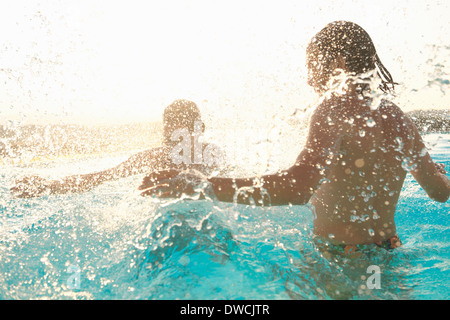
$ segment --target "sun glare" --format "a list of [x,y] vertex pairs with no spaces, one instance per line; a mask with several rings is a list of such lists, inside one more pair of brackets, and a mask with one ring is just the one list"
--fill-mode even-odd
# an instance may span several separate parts
[[[304,50],[310,38],[326,24],[334,20],[345,19],[361,24],[371,35],[382,59],[402,86],[400,90],[405,108],[447,108],[438,82],[435,88],[421,89],[434,80],[430,74],[430,56],[425,56],[431,49],[426,45],[443,42],[448,25],[449,4],[424,4],[420,2],[385,2],[373,4],[362,1],[347,1],[342,4],[326,1],[306,3],[295,1],[229,1],[225,3],[213,1],[75,1],[15,1],[2,4],[0,21],[2,45],[0,78],[3,82],[1,114],[3,119],[19,119],[25,122],[50,122],[115,123],[159,120],[164,107],[177,98],[193,99],[213,118],[253,115],[263,109],[270,118],[278,107],[302,108],[311,101],[312,95],[305,82]],[[439,71],[445,76],[449,74],[448,66]]]

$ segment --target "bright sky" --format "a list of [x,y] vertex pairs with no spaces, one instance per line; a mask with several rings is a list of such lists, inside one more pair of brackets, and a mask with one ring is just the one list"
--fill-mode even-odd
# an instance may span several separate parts
[[0,8],[0,123],[10,118],[27,122],[49,122],[53,121],[95,123],[159,120],[164,107],[177,98],[186,98],[197,102],[207,118],[213,119],[255,116],[273,117],[280,109],[289,112],[311,102],[311,89],[306,86],[305,47],[312,36],[328,23],[335,20],[350,20],[359,24],[371,35],[381,59],[396,81],[402,84],[398,91],[398,102],[404,110],[435,108],[449,109],[448,81],[450,72],[448,35],[450,31],[450,1],[300,1],[296,0],[254,1],[233,0],[223,1],[136,1],[92,0],[86,1],[26,0],[2,1]]

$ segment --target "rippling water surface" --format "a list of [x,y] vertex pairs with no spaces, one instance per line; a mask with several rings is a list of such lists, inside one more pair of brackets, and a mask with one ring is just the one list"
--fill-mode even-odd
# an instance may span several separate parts
[[[4,166],[0,168],[0,299],[31,299],[40,298],[63,299],[335,299],[450,299],[450,244],[449,203],[432,202],[409,174],[406,180],[397,210],[396,221],[404,246],[391,252],[377,249],[361,258],[325,257],[318,251],[312,239],[312,215],[309,206],[254,208],[205,200],[159,201],[140,197],[136,190],[143,176],[136,176],[104,184],[88,193],[52,196],[34,199],[16,199],[11,196],[8,188],[17,175],[33,172],[55,176],[62,170],[76,172],[103,166],[122,159],[106,157],[80,160],[68,160],[22,166]],[[444,162],[450,168],[450,134],[430,134],[425,137],[435,161]],[[367,267],[371,265],[378,265],[381,271],[381,289],[367,289]]]

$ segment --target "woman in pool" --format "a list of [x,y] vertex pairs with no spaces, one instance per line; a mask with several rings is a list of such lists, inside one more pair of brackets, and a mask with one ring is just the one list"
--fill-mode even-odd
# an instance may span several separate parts
[[[317,237],[345,251],[356,249],[361,245],[374,244],[389,249],[400,246],[401,242],[397,235],[394,218],[397,202],[408,170],[433,200],[444,202],[448,200],[450,193],[450,183],[443,166],[433,162],[413,122],[394,103],[384,100],[377,106],[374,91],[370,86],[376,80],[381,80],[380,91],[392,91],[395,84],[390,74],[382,64],[369,35],[359,26],[351,22],[337,21],[329,24],[312,39],[307,49],[308,82],[323,98],[311,118],[307,142],[293,166],[276,174],[241,179],[223,178],[217,177],[208,179],[219,201],[271,205],[301,205],[311,202],[315,210],[314,233]],[[154,173],[146,177],[141,185],[142,195],[177,196],[186,191],[186,182],[176,169]],[[239,192],[235,200],[236,190],[245,186],[245,192]]]
[[[199,144],[197,140],[199,135],[204,131],[205,127],[201,119],[201,114],[196,104],[191,101],[181,99],[175,101],[165,108],[163,116],[163,146],[143,151],[132,156],[124,162],[113,168],[99,172],[69,176],[58,180],[50,180],[37,176],[29,176],[17,180],[15,185],[11,190],[16,197],[37,197],[48,194],[60,194],[70,192],[81,192],[89,190],[104,182],[150,171],[171,168],[185,169],[189,168],[198,170],[205,173],[212,169],[218,159],[219,150],[216,146],[209,144]],[[203,154],[207,153],[212,161],[206,162],[199,162],[194,160],[196,148]],[[190,140],[187,145],[179,141],[179,136]],[[183,157],[178,153],[171,153],[175,150],[183,151]],[[180,135],[176,134],[179,129]]]

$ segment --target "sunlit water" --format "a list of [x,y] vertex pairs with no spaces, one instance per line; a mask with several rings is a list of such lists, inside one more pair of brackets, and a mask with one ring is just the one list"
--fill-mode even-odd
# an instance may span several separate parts
[[[292,165],[305,140],[313,90],[306,86],[305,48],[312,36],[329,22],[338,19],[355,21],[369,32],[383,62],[398,82],[396,102],[404,111],[448,108],[449,68],[450,50],[447,33],[449,6],[445,3],[401,2],[332,2],[266,1],[258,6],[250,2],[233,1],[221,4],[209,1],[134,2],[102,1],[9,1],[0,12],[1,35],[0,78],[2,82],[0,124],[10,129],[7,135],[0,135],[0,299],[418,299],[450,298],[449,203],[434,203],[408,174],[397,210],[396,221],[403,246],[391,252],[376,249],[360,259],[322,256],[312,239],[313,214],[308,206],[256,208],[204,200],[162,201],[141,197],[136,190],[144,176],[137,176],[106,183],[89,192],[28,199],[14,199],[9,191],[16,177],[27,174],[37,174],[52,178],[108,168],[127,158],[130,153],[114,156],[109,153],[153,145],[160,130],[120,132],[119,139],[113,140],[113,132],[66,132],[55,127],[22,136],[25,124],[72,123],[109,124],[159,120],[165,106],[175,99],[188,98],[198,103],[207,127],[205,138],[225,148],[232,175],[260,174]],[[425,135],[434,160],[445,163],[450,172],[450,137],[448,133]],[[381,289],[367,289],[367,266],[377,265],[381,271]],[[81,158],[76,152],[109,154]]]
[[[39,163],[26,166],[4,166],[0,168],[0,299],[274,299],[450,299],[450,262],[449,203],[432,202],[409,174],[401,195],[396,216],[398,231],[404,245],[390,253],[380,248],[363,257],[350,259],[341,256],[323,257],[312,240],[312,226],[313,218],[309,206],[258,208],[215,202],[211,200],[158,201],[140,196],[136,190],[143,176],[136,176],[104,184],[87,193],[51,196],[33,199],[14,199],[9,192],[13,179],[19,175],[32,172],[50,176],[96,170],[127,157],[109,157]],[[450,134],[429,134],[425,136],[433,159],[450,167]],[[381,271],[381,289],[368,289],[366,281],[369,275],[366,268],[371,265],[379,266]]]

